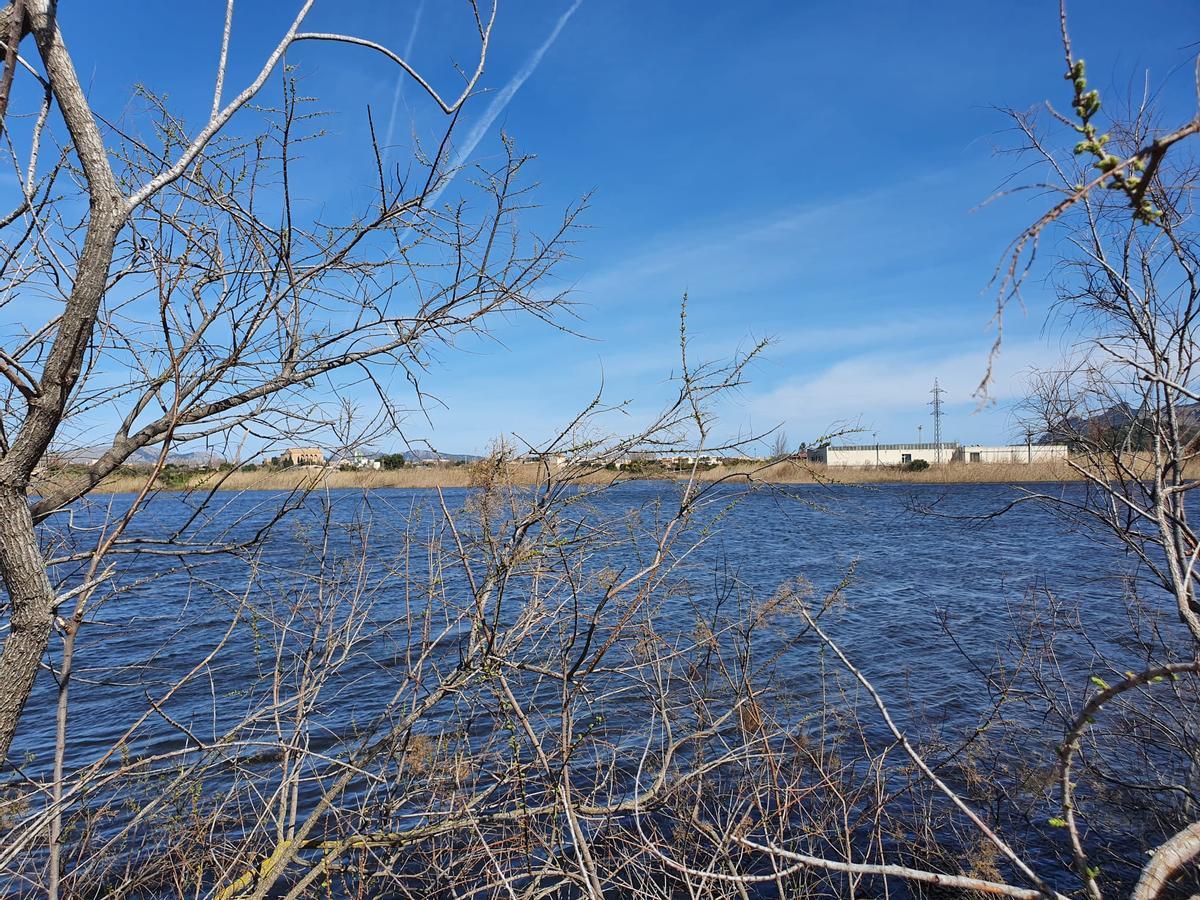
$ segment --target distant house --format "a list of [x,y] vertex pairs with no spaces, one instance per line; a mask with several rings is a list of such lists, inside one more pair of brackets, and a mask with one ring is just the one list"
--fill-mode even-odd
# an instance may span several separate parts
[[737,462],[737,460],[727,460],[718,456],[707,455],[709,456],[668,456],[660,457],[658,461],[666,468],[679,470],[688,469],[697,466],[703,469],[709,469],[726,462]]
[[363,471],[378,470],[382,469],[382,464],[380,460],[366,455],[357,450],[352,456],[343,458],[339,463],[339,468],[346,469],[351,469]]
[[443,468],[453,466],[458,461],[450,456],[444,456],[434,453],[421,453],[419,454],[405,454],[407,466]]
[[950,463],[959,449],[957,442],[943,442],[939,443],[879,444],[834,446],[828,445],[807,450],[807,460],[830,466],[856,466],[863,467],[904,465],[921,459],[932,465],[938,462],[940,449],[940,459],[942,463]]
[[326,461],[324,453],[320,448],[288,448],[281,453],[279,458],[280,464],[286,466],[309,465],[324,465]]
[[995,446],[967,445],[960,448],[954,460],[970,464],[989,463],[1018,463],[1025,464],[1037,462],[1047,462],[1067,459],[1068,449],[1067,444],[1029,444]]
[[675,456],[663,457],[660,461],[666,468],[674,470],[683,470],[690,469],[697,464],[697,457],[692,455]]
[[628,451],[626,455],[631,462],[656,463],[660,461],[660,455],[659,451],[645,450]]
[[520,462],[536,464],[546,466],[552,469],[557,469],[565,467],[569,462],[567,455],[563,453],[544,453],[535,451],[527,453],[518,458]]

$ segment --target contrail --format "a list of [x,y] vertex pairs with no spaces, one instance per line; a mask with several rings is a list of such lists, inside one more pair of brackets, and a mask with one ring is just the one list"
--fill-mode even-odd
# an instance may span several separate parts
[[[407,73],[402,71],[398,78],[386,132],[383,150],[383,167],[386,173],[389,159],[391,154],[394,129],[398,107],[404,91],[404,87],[409,77]],[[415,12],[412,28],[403,52],[403,59],[411,61],[413,49],[421,21],[425,0],[420,0]]]
[[467,160],[524,83],[532,75],[571,17],[581,5],[584,0],[575,0],[572,4],[559,18],[549,35],[508,83],[494,96],[480,120],[475,123],[461,146],[456,149],[450,167],[451,175],[434,190],[426,202],[430,205],[434,204],[449,185],[457,172]]

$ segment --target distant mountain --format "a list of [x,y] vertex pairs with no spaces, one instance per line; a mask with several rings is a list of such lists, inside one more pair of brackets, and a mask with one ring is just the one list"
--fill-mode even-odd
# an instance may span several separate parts
[[479,455],[452,453],[446,453],[428,450],[408,450],[401,454],[407,459],[416,461],[445,460],[467,462],[475,461],[481,459]]
[[[199,450],[195,451],[178,453],[172,452],[168,454],[166,462],[170,464],[194,466],[218,466],[226,462],[225,458],[216,452],[208,450]],[[158,460],[158,451],[149,451],[149,461],[152,463]]]
[[[107,451],[108,447],[103,446],[50,450],[45,457],[63,465],[88,465],[96,461]],[[226,461],[222,456],[212,451],[200,450],[187,452],[169,452],[166,463],[185,466],[216,466]],[[154,465],[160,456],[160,448],[140,448],[132,453],[126,461],[127,465]]]
[[1039,439],[1040,443],[1051,442],[1084,434],[1126,428],[1137,419],[1137,411],[1126,403],[1118,403],[1108,408],[1086,416],[1069,416],[1058,426]]
[[[49,451],[46,455],[48,460],[52,460],[61,465],[88,465],[96,461],[108,449],[105,445]],[[225,458],[212,450],[198,450],[183,452],[169,452],[166,463],[184,466],[216,466],[226,462]],[[457,453],[445,453],[423,449],[403,451],[404,458],[414,462],[437,460],[457,462],[471,462],[482,458],[477,455]],[[159,448],[142,448],[133,452],[125,463],[129,465],[152,465],[156,463],[160,452]],[[373,458],[382,454],[372,453]]]
[[[1125,403],[1119,403],[1090,416],[1070,417],[1061,425],[1038,438],[1038,443],[1051,443],[1076,440],[1083,436],[1095,437],[1103,435],[1122,436],[1132,431],[1143,432],[1133,428],[1144,413]],[[1176,414],[1181,425],[1200,428],[1200,403],[1189,403],[1176,406]]]

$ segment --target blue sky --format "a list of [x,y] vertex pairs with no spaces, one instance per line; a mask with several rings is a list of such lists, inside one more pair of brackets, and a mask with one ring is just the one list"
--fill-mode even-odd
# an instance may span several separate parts
[[[1054,366],[1073,340],[1047,321],[1049,287],[1037,276],[1026,286],[1026,311],[1010,310],[992,403],[981,410],[973,395],[994,336],[989,277],[1007,242],[1045,206],[1034,197],[1006,199],[978,208],[1020,164],[998,152],[1016,141],[1000,108],[1067,103],[1055,2],[632,2],[628,0],[509,0],[503,3],[484,87],[465,112],[460,140],[476,129],[475,161],[497,155],[501,128],[536,156],[539,208],[525,216],[529,228],[544,229],[578,196],[594,191],[585,232],[560,277],[581,305],[583,339],[520,320],[497,328],[494,340],[444,354],[423,385],[445,404],[411,430],[445,451],[478,452],[499,434],[514,433],[536,444],[604,386],[609,400],[629,400],[632,424],[663,400],[676,360],[679,299],[687,291],[695,355],[719,358],[761,337],[775,340],[746,387],[720,409],[724,435],[783,429],[796,442],[853,422],[885,442],[930,437],[929,390],[936,376],[947,391],[946,438],[996,443],[1014,436],[1012,405],[1031,366]],[[171,4],[63,4],[62,24],[96,104],[118,113],[134,82],[165,91],[198,118],[211,98],[210,63],[219,40],[223,3]],[[1127,4],[1076,1],[1070,8],[1074,43],[1107,102],[1139,93],[1147,69],[1169,120],[1190,114],[1197,7],[1190,1],[1147,4],[1131,28]],[[338,147],[363,135],[368,102],[380,124],[398,111],[391,129],[401,158],[414,116],[419,129],[434,121],[430,104],[409,86],[398,96],[396,68],[361,50],[311,46],[291,57],[328,110],[333,138],[307,191],[316,200],[369,184],[369,169],[337,158]],[[451,59],[468,60],[463,7],[449,0],[360,3],[318,1],[310,27],[356,33],[403,50],[440,86],[455,85]],[[230,84],[243,80],[292,12],[291,2],[245,2],[238,7]],[[490,121],[489,107],[522,72],[529,75]]]

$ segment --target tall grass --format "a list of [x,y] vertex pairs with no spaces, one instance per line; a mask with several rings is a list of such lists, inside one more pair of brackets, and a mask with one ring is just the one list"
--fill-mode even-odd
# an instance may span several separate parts
[[1062,460],[1028,463],[951,463],[918,471],[908,471],[900,467],[884,466],[874,467],[827,466],[817,463],[785,461],[766,466],[749,464],[719,467],[702,474],[704,480],[741,476],[772,483],[792,484],[815,483],[1023,483],[1073,481],[1080,480],[1080,475]]
[[[1078,474],[1063,462],[972,464],[954,463],[914,472],[895,467],[829,467],[814,463],[787,461],[768,465],[748,463],[719,466],[699,473],[700,480],[709,482],[728,478],[747,479],[780,484],[865,483],[1024,483],[1080,480]],[[155,487],[160,490],[260,490],[283,491],[307,487],[327,489],[458,488],[471,486],[476,473],[470,465],[445,467],[415,467],[386,471],[351,471],[306,467],[227,472],[198,472],[185,479],[158,482]],[[579,476],[580,483],[598,484],[649,477],[685,478],[687,473],[632,474],[603,470]],[[545,479],[545,467],[535,464],[512,463],[506,467],[505,480],[515,484],[533,484]],[[141,490],[147,476],[143,474],[123,474],[104,479],[98,490],[105,493],[126,493]],[[68,473],[56,473],[40,486],[74,477]]]
[[[188,490],[269,491],[288,491],[301,488],[343,489],[428,488],[454,488],[471,486],[477,474],[471,465],[439,467],[413,467],[384,471],[342,470],[301,466],[284,469],[262,469],[227,472],[196,472],[186,478],[159,479],[154,486],[157,490],[176,491]],[[96,490],[102,493],[130,493],[142,490],[149,473],[126,473],[111,476],[100,483]],[[541,465],[514,463],[506,467],[506,480],[516,484],[533,484],[545,479],[546,469]],[[58,472],[48,476],[33,488],[35,492],[80,477],[67,472]],[[587,474],[578,480],[587,483],[606,483],[613,480],[616,472],[603,471]]]

